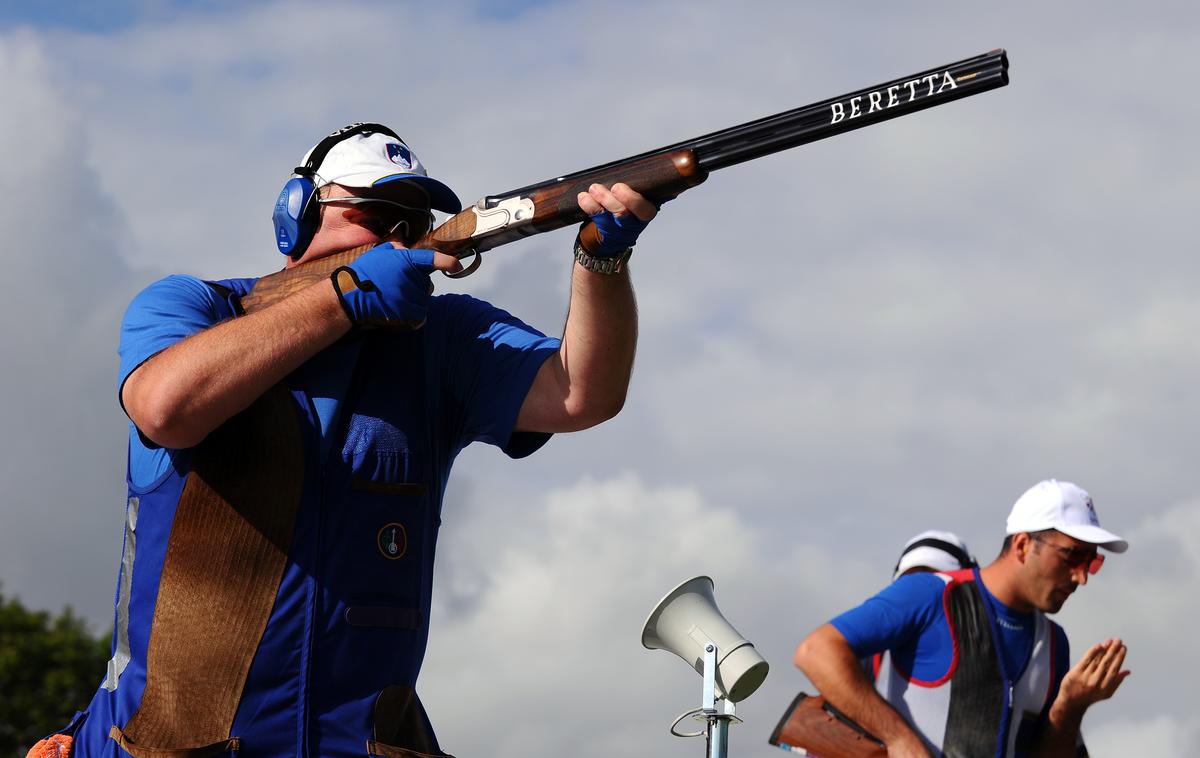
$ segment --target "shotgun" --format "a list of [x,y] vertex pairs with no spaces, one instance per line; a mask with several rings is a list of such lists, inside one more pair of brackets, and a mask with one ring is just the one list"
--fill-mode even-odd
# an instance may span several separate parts
[[[475,257],[465,270],[454,276],[464,276],[476,270],[481,260],[478,254],[509,242],[588,220],[576,203],[576,195],[594,183],[610,185],[620,180],[653,201],[663,202],[704,181],[712,171],[1001,87],[1008,84],[1008,58],[1003,48],[977,56],[794,109],[626,158],[480,199],[476,204],[453,216],[413,244],[413,248],[432,249],[462,258]],[[336,269],[350,263],[372,246],[360,246],[262,277],[241,303],[246,312],[261,309],[330,275]],[[580,240],[585,250],[594,251],[599,244],[594,225],[589,223],[580,230]]]
[[887,750],[883,743],[828,703],[823,696],[809,696],[802,691],[791,703],[767,741],[771,744],[794,753],[821,758],[886,758]]

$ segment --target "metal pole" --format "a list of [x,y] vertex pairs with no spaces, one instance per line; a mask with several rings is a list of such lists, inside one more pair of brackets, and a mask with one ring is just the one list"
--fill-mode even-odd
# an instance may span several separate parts
[[[731,713],[726,713],[724,706],[721,710],[717,709],[715,677],[717,669],[717,650],[714,644],[710,643],[705,646],[702,705],[707,723],[706,735],[708,749],[707,758],[727,758],[728,748],[728,730]],[[730,711],[733,703],[728,703]]]
[[708,720],[708,758],[727,758],[728,744],[728,732],[729,720],[721,716],[710,716]]

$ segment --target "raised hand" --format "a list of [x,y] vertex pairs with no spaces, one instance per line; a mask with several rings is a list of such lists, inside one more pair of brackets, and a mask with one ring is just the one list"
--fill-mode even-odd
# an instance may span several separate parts
[[1122,668],[1128,650],[1121,640],[1114,638],[1091,646],[1065,676],[1061,684],[1059,697],[1065,699],[1065,704],[1069,707],[1084,709],[1097,702],[1110,698],[1131,672]]
[[578,194],[577,201],[581,209],[590,216],[598,229],[601,246],[591,254],[600,257],[611,257],[619,255],[634,245],[639,235],[658,212],[658,206],[624,183],[616,183],[610,188],[600,184],[592,184],[587,191]]

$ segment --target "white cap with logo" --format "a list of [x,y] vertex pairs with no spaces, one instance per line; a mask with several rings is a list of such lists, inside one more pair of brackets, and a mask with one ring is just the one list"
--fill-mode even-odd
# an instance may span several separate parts
[[[430,177],[412,149],[400,139],[383,132],[359,133],[342,139],[332,146],[318,165],[313,167],[315,187],[319,187],[332,183],[350,187],[374,187],[388,182],[403,180],[421,187],[428,194],[432,208],[449,213],[458,213],[462,206],[456,194],[446,185]],[[302,165],[307,165],[316,147],[304,155]]]
[[1006,533],[1010,535],[1022,532],[1029,533],[1052,529],[1084,542],[1094,544],[1116,553],[1127,551],[1128,544],[1125,540],[1101,527],[1090,494],[1073,483],[1050,479],[1038,483],[1024,493],[1015,503],[1007,519]]

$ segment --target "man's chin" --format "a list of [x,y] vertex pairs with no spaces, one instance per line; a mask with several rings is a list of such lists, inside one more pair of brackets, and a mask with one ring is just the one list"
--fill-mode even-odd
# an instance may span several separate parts
[[1058,612],[1065,604],[1071,593],[1064,590],[1055,590],[1048,598],[1044,605],[1040,610],[1047,614],[1053,614]]

